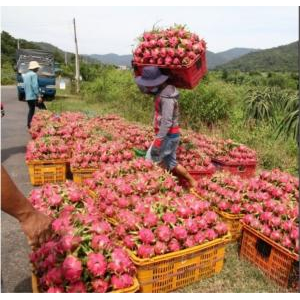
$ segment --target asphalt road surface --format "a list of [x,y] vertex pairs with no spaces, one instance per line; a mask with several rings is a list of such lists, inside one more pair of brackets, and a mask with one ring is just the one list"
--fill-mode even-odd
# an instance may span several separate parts
[[[30,140],[30,136],[27,131],[26,123],[28,107],[26,102],[21,102],[17,100],[16,86],[1,87],[1,100],[4,106],[6,115],[1,119],[1,162],[4,166],[19,189],[27,196],[33,188],[30,182],[27,167],[25,163],[25,157],[26,143]],[[28,257],[30,250],[27,244],[27,241],[17,221],[5,213],[1,212],[1,273],[2,281],[1,292],[32,292],[31,287],[31,271]]]

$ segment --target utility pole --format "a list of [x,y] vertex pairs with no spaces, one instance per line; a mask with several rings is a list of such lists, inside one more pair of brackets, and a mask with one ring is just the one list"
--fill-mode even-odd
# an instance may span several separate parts
[[21,49],[20,48],[19,38],[17,41],[17,49]]
[[67,58],[67,52],[65,52],[65,65],[69,64],[68,63]]
[[75,76],[76,84],[76,91],[78,94],[80,90],[79,85],[79,65],[78,48],[76,32],[76,29],[75,18],[73,18],[74,31],[75,43],[76,52],[75,55],[75,66],[76,72]]

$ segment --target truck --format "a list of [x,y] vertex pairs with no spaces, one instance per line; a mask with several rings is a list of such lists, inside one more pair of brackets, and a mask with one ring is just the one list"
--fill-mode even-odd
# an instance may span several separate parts
[[56,92],[56,87],[55,66],[54,57],[52,53],[43,50],[31,49],[18,49],[16,53],[16,69],[17,90],[18,100],[25,101],[25,95],[23,79],[22,75],[28,71],[29,61],[37,61],[41,67],[38,72],[38,80],[40,92],[45,100],[54,100]]

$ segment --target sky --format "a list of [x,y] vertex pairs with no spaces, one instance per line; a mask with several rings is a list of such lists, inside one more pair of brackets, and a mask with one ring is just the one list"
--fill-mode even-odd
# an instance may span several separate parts
[[72,19],[76,19],[79,54],[105,54],[109,53],[124,54],[130,54],[136,42],[136,38],[145,30],[151,29],[155,23],[161,27],[167,27],[174,24],[186,24],[189,30],[196,33],[205,39],[207,43],[208,50],[215,52],[220,52],[236,47],[256,48],[263,49],[284,45],[298,40],[298,7],[240,7],[236,6],[216,7],[180,7],[176,6],[162,7],[137,7],[131,6],[123,7],[119,6],[105,7],[45,7],[11,7],[7,6],[1,8],[1,30],[5,30],[15,37],[38,42],[48,42],[65,51],[75,52]]

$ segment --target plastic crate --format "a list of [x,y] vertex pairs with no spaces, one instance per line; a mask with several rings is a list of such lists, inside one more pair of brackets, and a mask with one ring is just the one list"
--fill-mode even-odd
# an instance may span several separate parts
[[228,229],[232,237],[232,242],[234,242],[240,238],[242,230],[242,225],[240,220],[242,219],[244,215],[242,214],[234,214],[223,212],[216,208],[213,209],[217,212],[217,213],[227,225],[228,227]]
[[[206,171],[188,171],[191,176],[197,181],[201,180],[202,177],[210,177],[215,173],[216,169],[213,165],[211,168]],[[189,185],[186,179],[182,178],[178,178],[178,180],[179,184],[185,188],[188,188],[189,186]]]
[[[155,65],[159,67],[162,73],[169,76],[169,83],[179,88],[190,89],[194,88],[207,73],[206,55],[205,51],[199,56],[193,62],[186,66],[177,66]],[[136,77],[141,75],[142,71],[145,66],[150,66],[150,64],[143,64],[132,62],[133,69]]]
[[74,182],[79,184],[82,185],[84,184],[84,180],[92,178],[93,173],[97,171],[99,169],[93,168],[88,168],[84,169],[74,168],[71,167],[71,172],[73,176],[73,180]]
[[256,168],[256,163],[254,164],[244,165],[246,164],[232,163],[227,163],[214,158],[212,158],[212,160],[217,169],[230,172],[231,174],[240,176],[242,178],[250,178],[254,176],[255,176]]
[[264,272],[267,276],[275,281],[279,285],[286,288],[290,288],[294,290],[299,290],[299,255],[292,253],[280,245],[276,243],[262,234],[243,223],[243,231],[239,254],[241,257],[246,259],[255,265]]
[[138,258],[132,251],[128,250],[130,256],[137,269],[137,276],[140,286],[140,291],[144,293],[150,293],[169,292],[189,285],[204,278],[208,278],[216,274],[220,273],[223,267],[225,251],[225,245],[228,244],[231,238],[230,234],[226,235],[226,236],[204,244],[175,252],[157,256],[147,259]]
[[35,161],[31,161],[27,162],[29,173],[31,184],[36,186],[45,184],[46,183],[52,183],[65,182],[66,180],[67,164],[66,160],[37,160]]
[[[116,290],[109,293],[134,293],[138,291],[139,289],[139,283],[137,279],[138,278],[134,278],[134,282],[132,286],[124,289]],[[38,285],[38,281],[36,276],[33,272],[32,274],[32,292],[35,293],[40,293]]]

